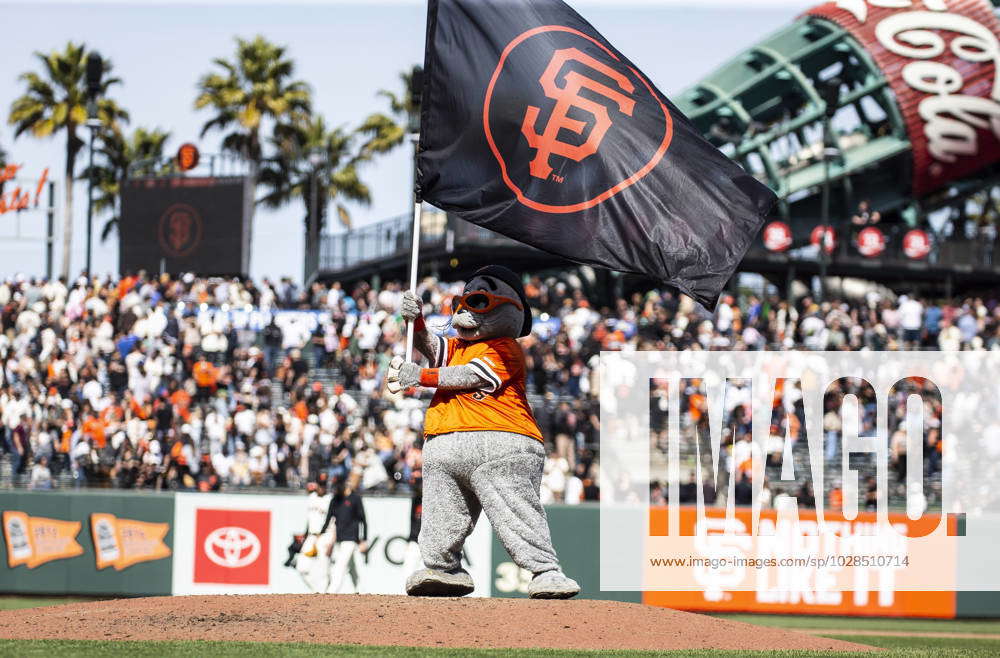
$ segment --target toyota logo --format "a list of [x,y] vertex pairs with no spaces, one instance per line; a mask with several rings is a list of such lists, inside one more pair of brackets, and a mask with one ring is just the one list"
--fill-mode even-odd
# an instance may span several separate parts
[[206,537],[204,544],[204,551],[206,555],[213,563],[226,568],[240,568],[250,565],[257,559],[261,552],[261,543],[258,537],[247,529],[235,526],[219,527]]

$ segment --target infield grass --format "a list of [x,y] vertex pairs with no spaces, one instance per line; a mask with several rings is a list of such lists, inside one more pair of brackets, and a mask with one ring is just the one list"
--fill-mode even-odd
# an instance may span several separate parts
[[764,626],[792,629],[828,629],[832,632],[841,630],[850,632],[863,631],[867,632],[882,631],[897,633],[916,632],[967,633],[1000,634],[1000,620],[885,618],[872,618],[820,616],[744,614],[721,614],[712,616]]
[[44,597],[32,597],[9,596],[5,597],[0,597],[0,610],[10,610],[66,604],[91,602],[99,599],[83,597],[66,597],[62,596]]
[[[24,641],[0,641],[0,656],[35,657],[67,656],[89,658],[127,655],[142,658],[186,658],[196,656],[245,658],[268,657],[310,658],[317,657],[350,658],[463,658],[593,658],[597,657],[636,658],[652,658],[656,656],[690,656],[694,658],[762,658],[769,656],[816,658],[872,657],[871,653],[835,652],[770,651],[726,651],[704,650],[678,652],[525,650],[511,649],[450,649],[274,643],[174,642],[123,642],[42,640]],[[886,651],[876,654],[881,658],[933,658],[939,656],[948,658],[996,656],[1000,648],[1000,642],[964,640],[957,644],[927,643],[925,638],[899,638],[865,637],[856,639],[875,646],[887,647]]]
[[[881,647],[895,651],[917,651],[938,654],[953,655],[949,652],[957,652],[961,655],[972,655],[995,656],[1000,655],[1000,639],[965,638],[916,637],[908,636],[865,636],[825,634],[822,636],[841,640]],[[879,655],[892,655],[891,651],[878,654]],[[905,652],[901,655],[911,655]]]

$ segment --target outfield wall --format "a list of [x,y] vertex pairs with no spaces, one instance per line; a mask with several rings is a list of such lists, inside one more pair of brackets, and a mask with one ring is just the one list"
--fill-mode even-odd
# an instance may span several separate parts
[[[0,492],[4,537],[0,551],[0,593],[107,595],[306,593],[323,586],[314,569],[305,574],[286,565],[294,535],[303,533],[306,525],[306,496],[299,495],[183,493],[95,492],[83,490],[74,492]],[[366,497],[364,502],[368,526],[369,552],[355,563],[360,591],[367,593],[403,593],[415,547],[408,547],[410,498]],[[477,582],[476,596],[490,596],[491,538],[489,523],[481,523],[465,545],[465,565]]]
[[[285,566],[290,541],[305,528],[305,497],[301,495],[155,493],[80,490],[72,492],[0,492],[4,539],[0,544],[0,592],[26,594],[134,596],[176,594],[304,593],[312,590],[297,569]],[[1000,617],[1000,597],[991,592],[958,593],[886,592],[862,600],[846,592],[838,601],[799,601],[775,605],[766,592],[735,592],[709,597],[702,592],[601,592],[598,566],[600,515],[598,505],[554,505],[547,508],[554,543],[566,572],[581,582],[582,597],[639,602],[691,610],[882,616],[966,617]],[[413,567],[413,547],[408,545],[410,499],[372,496],[364,499],[371,549],[357,565],[361,592],[401,594],[406,576]],[[525,597],[530,574],[515,566],[484,520],[466,544],[465,564],[477,584],[476,596]]]
[[68,492],[0,492],[4,537],[0,573],[0,591],[39,594],[84,594],[162,595],[171,593],[174,510],[174,496],[137,493],[122,494],[85,491]]

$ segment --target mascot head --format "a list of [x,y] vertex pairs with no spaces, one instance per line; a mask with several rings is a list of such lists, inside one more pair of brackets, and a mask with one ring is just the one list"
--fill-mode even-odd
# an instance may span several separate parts
[[491,264],[478,270],[466,285],[462,296],[457,302],[452,324],[461,339],[468,341],[475,341],[503,337],[517,338],[528,335],[531,330],[532,318],[520,277],[508,268]]

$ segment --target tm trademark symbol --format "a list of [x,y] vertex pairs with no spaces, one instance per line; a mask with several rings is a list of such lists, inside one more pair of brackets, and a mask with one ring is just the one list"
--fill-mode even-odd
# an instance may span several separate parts
[[550,178],[555,182],[559,183],[563,183],[565,181],[565,177],[558,175],[553,173]]

